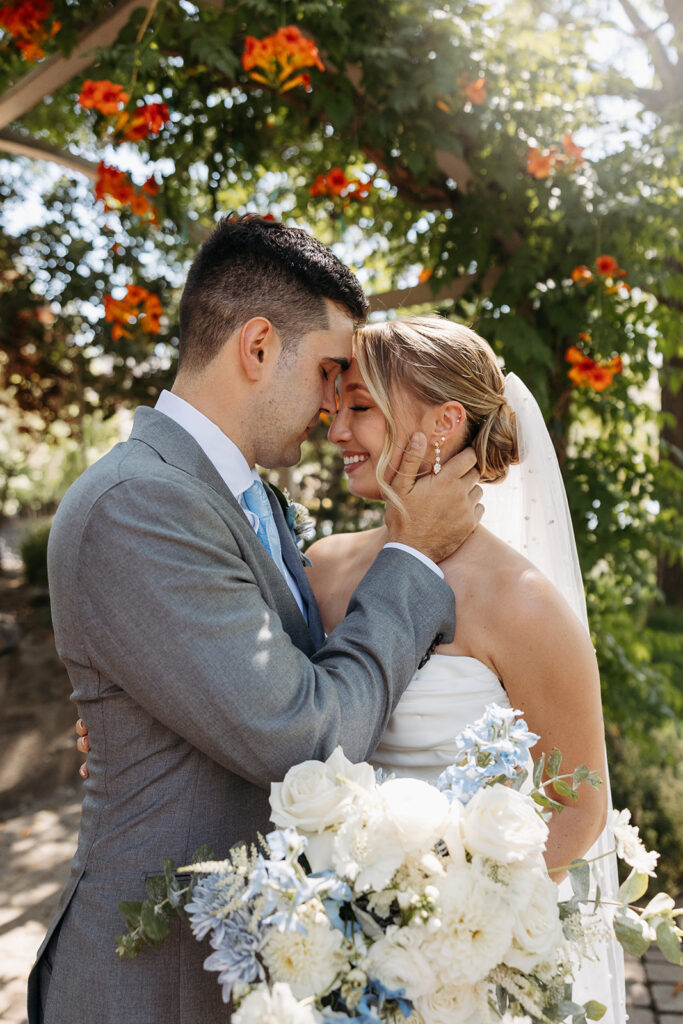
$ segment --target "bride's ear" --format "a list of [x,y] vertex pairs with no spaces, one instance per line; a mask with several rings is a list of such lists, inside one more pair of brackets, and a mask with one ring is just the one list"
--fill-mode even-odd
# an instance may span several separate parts
[[466,427],[467,423],[467,414],[462,404],[456,401],[450,401],[439,407],[433,430],[437,434],[442,438],[450,439],[460,435]]

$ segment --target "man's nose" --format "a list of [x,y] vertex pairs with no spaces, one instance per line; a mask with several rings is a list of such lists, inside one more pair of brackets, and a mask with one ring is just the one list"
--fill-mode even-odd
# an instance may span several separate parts
[[335,416],[338,409],[338,398],[335,386],[335,379],[329,379],[324,383],[323,398],[321,406],[321,411],[327,412],[330,416]]
[[330,426],[328,433],[328,439],[335,444],[341,444],[350,438],[350,431],[348,427],[346,412],[342,409],[337,413]]

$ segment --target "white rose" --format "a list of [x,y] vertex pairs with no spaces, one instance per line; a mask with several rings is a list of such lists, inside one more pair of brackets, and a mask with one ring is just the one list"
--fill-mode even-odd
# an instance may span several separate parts
[[263,959],[273,981],[287,982],[295,996],[300,999],[327,992],[339,975],[348,965],[344,937],[340,931],[332,926],[323,909],[317,903],[311,903],[300,908],[298,916],[306,932],[292,931],[280,932],[274,927],[270,929],[262,950]]
[[465,851],[462,834],[462,825],[463,805],[454,798],[450,803],[445,825],[443,829],[442,838],[447,846],[451,862],[462,865],[465,861]]
[[395,826],[401,847],[406,854],[429,851],[442,835],[448,819],[449,803],[447,797],[433,786],[421,780],[408,778],[397,778],[385,782],[379,789],[379,795],[382,801],[387,815]]
[[478,853],[500,863],[531,862],[545,849],[549,828],[538,813],[530,797],[502,785],[495,785],[480,789],[464,809],[462,820],[462,832],[465,848],[472,854]]
[[287,983],[275,983],[270,991],[267,985],[261,985],[250,992],[242,1002],[239,1008],[232,1015],[232,1024],[318,1024],[322,1018],[312,1006],[299,1004]]
[[563,943],[563,933],[558,910],[558,887],[545,873],[534,872],[533,886],[526,902],[519,906],[513,918],[513,942],[504,959],[507,964],[525,972],[530,971],[536,964],[552,959],[553,951]]
[[488,1004],[486,981],[475,985],[465,984],[454,986],[443,986],[427,996],[422,996],[416,1000],[416,1008],[425,1024],[484,1024],[492,1020]]
[[279,827],[293,826],[300,831],[310,833],[322,832],[326,828],[337,826],[344,820],[347,807],[354,795],[342,779],[346,779],[365,789],[374,789],[376,785],[374,772],[371,766],[365,763],[355,765],[346,758],[341,747],[337,746],[326,762],[307,761],[293,767],[287,773],[282,783],[271,783],[271,820]]

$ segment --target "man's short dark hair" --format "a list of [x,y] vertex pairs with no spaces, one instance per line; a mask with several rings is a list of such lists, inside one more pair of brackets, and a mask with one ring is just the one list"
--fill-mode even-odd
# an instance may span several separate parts
[[304,230],[256,217],[225,217],[203,244],[191,266],[180,304],[179,368],[201,369],[215,357],[231,334],[252,317],[263,316],[271,321],[282,339],[283,349],[293,348],[300,337],[309,332],[329,327],[324,299],[328,299],[344,309],[356,323],[366,318],[368,303],[361,286],[354,274],[325,246]]

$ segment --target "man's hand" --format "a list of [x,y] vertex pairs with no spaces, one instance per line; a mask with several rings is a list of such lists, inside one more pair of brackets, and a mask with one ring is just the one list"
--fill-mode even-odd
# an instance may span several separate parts
[[404,513],[387,501],[385,519],[390,542],[399,542],[417,549],[438,563],[454,552],[471,534],[481,518],[484,510],[480,502],[483,492],[479,484],[480,475],[476,465],[476,457],[473,448],[464,449],[442,466],[439,476],[431,474],[418,480],[419,471],[426,458],[427,440],[424,434],[418,432],[412,436],[391,484],[405,507]]
[[[81,752],[87,754],[90,750],[90,743],[88,737],[88,728],[80,717],[77,721],[75,728],[78,738],[76,742],[77,749]],[[89,778],[89,773],[86,761],[79,767],[79,773],[83,779]]]

